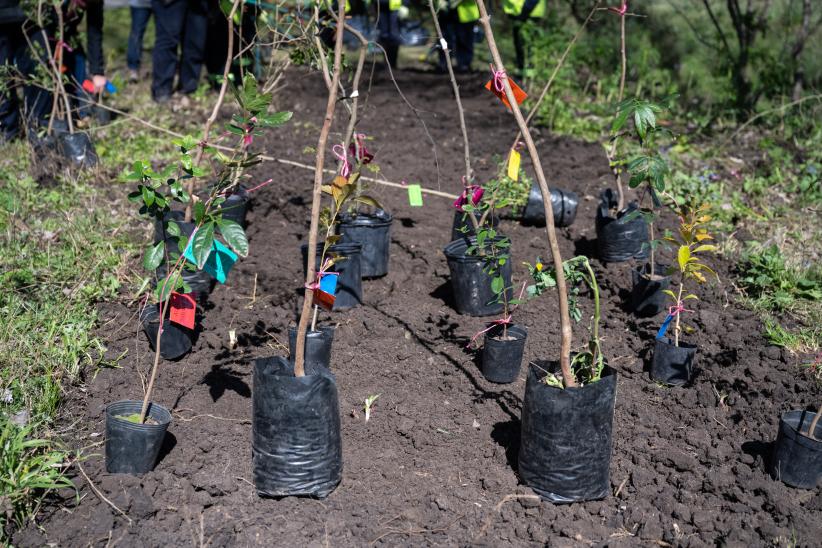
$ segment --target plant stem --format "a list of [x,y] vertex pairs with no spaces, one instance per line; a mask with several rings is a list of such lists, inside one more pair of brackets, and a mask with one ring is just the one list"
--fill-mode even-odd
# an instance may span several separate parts
[[556,277],[560,314],[561,338],[560,363],[564,380],[566,387],[575,387],[577,383],[570,366],[570,354],[573,336],[569,311],[566,281],[564,275],[562,258],[560,252],[555,229],[553,211],[550,198],[550,191],[542,167],[538,152],[510,85],[495,40],[489,17],[484,0],[476,0],[481,14],[480,21],[483,26],[487,43],[493,59],[496,71],[501,73],[501,78],[506,95],[517,123],[524,138],[543,198],[543,204],[546,220],[546,229],[549,241],[549,245],[556,272]]
[[[654,222],[653,220],[647,224],[649,224],[650,236],[650,279],[653,280],[655,275],[655,247],[654,243],[655,237],[654,226]],[[652,207],[653,210],[653,204]]]
[[809,427],[807,435],[809,437],[812,439],[816,439],[814,434],[815,434],[816,427],[822,415],[822,404],[821,404],[815,415],[815,416]]
[[598,285],[595,274],[587,258],[583,260],[590,278],[590,286],[594,295],[594,305],[595,303],[594,319],[592,327],[592,335],[591,348],[593,359],[592,364],[598,363],[597,359],[601,353],[599,334],[599,324],[601,320],[600,299],[600,295]]
[[[317,235],[322,196],[323,168],[325,152],[337,101],[337,88],[340,81],[341,63],[343,44],[343,25],[337,23],[336,30],[332,84],[329,88],[325,117],[318,141],[315,166],[315,172],[308,246],[306,272],[306,286],[314,282],[317,239]],[[304,376],[305,341],[311,307],[313,303],[313,291],[306,290],[296,338],[295,376],[300,377]],[[338,2],[339,8],[337,22],[344,21],[345,2]]]
[[312,319],[311,328],[311,332],[316,331],[316,325],[318,314],[318,309],[319,309],[318,305],[314,305],[314,309]]
[[[675,323],[674,338],[675,346],[679,347],[680,323],[681,311],[676,314]],[[679,285],[676,305],[679,307],[682,302],[682,296],[684,285],[682,279]]]
[[[217,100],[208,119],[203,128],[203,136],[194,163],[197,167],[202,159],[211,128],[216,120],[225,98],[228,85],[228,77],[234,57],[234,16],[243,0],[233,0],[232,8],[228,16],[228,35],[227,56],[223,72],[221,86]],[[195,178],[193,177],[186,182],[186,191],[189,195],[190,199],[186,206],[184,216],[184,222],[190,222],[192,217],[193,196]]]
[[[620,14],[620,42],[621,68],[620,81],[618,95],[618,103],[621,103],[624,97],[624,92],[626,79],[627,69],[626,40],[626,14]],[[621,171],[618,165],[614,167],[618,196],[617,212],[622,211],[625,206],[625,202],[624,189],[622,184]],[[614,137],[609,155],[609,159],[612,163],[616,157],[618,137]]]

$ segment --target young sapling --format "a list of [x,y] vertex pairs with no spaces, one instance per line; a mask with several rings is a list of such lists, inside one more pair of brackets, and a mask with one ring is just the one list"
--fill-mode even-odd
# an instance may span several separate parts
[[685,206],[680,208],[680,224],[677,235],[667,235],[664,239],[674,245],[677,250],[676,264],[672,268],[672,273],[678,273],[678,285],[676,293],[668,289],[663,292],[670,297],[673,302],[668,315],[657,335],[657,339],[663,337],[672,320],[674,320],[674,345],[678,347],[682,330],[681,319],[681,314],[688,311],[684,305],[685,301],[699,299],[696,295],[685,291],[686,282],[691,281],[701,285],[707,281],[706,274],[719,278],[714,270],[702,262],[703,253],[716,251],[716,246],[708,243],[702,243],[713,239],[705,226],[712,218],[706,214],[710,206],[704,205],[693,208]]

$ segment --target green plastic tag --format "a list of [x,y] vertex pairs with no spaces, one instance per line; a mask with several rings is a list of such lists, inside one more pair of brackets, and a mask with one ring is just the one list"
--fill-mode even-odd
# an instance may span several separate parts
[[419,184],[412,184],[408,186],[408,194],[409,202],[410,206],[419,207],[423,207],[423,200],[422,196],[421,187]]

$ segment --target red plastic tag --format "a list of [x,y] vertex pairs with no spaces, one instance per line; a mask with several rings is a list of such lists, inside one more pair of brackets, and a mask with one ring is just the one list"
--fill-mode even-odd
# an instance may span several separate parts
[[330,294],[318,288],[313,290],[314,296],[314,302],[325,310],[330,311],[332,310],[336,298],[335,295]]
[[[494,80],[492,79],[486,83],[485,88],[493,92],[503,103],[511,111],[511,106],[506,96],[504,87],[502,91],[498,91],[494,85]],[[512,78],[508,77],[508,80],[511,86],[515,98],[518,104],[521,104],[528,96],[526,92],[520,88]]]
[[195,323],[195,318],[196,304],[195,300],[191,295],[172,292],[170,298],[170,312],[169,319],[172,322],[190,329],[194,329]]

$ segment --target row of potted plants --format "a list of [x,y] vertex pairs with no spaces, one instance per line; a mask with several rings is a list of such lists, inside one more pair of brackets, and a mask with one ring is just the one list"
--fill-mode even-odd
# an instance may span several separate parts
[[[594,268],[586,256],[562,260],[556,235],[557,211],[535,146],[500,57],[483,0],[477,0],[485,36],[494,61],[493,87],[506,99],[525,143],[540,193],[551,262],[549,267],[538,259],[528,268],[532,279],[518,290],[512,283],[510,240],[499,232],[495,211],[509,204],[500,183],[477,184],[470,169],[467,133],[462,125],[467,160],[463,191],[456,203],[455,238],[446,248],[457,312],[480,316],[503,313],[484,334],[483,373],[493,382],[511,382],[519,376],[527,330],[512,321],[515,308],[553,288],[558,292],[562,352],[557,360],[537,360],[529,364],[523,406],[519,470],[523,481],[548,501],[563,503],[603,498],[608,494],[612,425],[618,375],[604,356],[599,337],[600,293]],[[324,181],[324,162],[341,84],[344,6],[338,8],[333,62],[327,79],[328,103],[317,146],[309,236],[303,251],[305,266],[305,295],[298,326],[289,333],[290,355],[261,358],[254,365],[252,448],[255,490],[261,495],[277,497],[295,495],[328,496],[342,479],[342,457],[338,392],[330,361],[334,328],[318,324],[319,309],[344,310],[362,302],[362,279],[387,273],[391,217],[361,186],[360,171],[374,158],[365,150],[366,138],[356,133],[356,103],[342,143],[333,148],[339,163],[333,181]],[[249,252],[242,226],[226,217],[222,208],[256,158],[245,147],[262,128],[280,125],[288,117],[267,114],[268,104],[251,77],[234,93],[243,114],[235,116],[228,130],[242,139],[242,144],[230,158],[206,142],[180,141],[180,164],[159,174],[141,162],[130,175],[140,186],[131,197],[141,204],[141,211],[163,226],[163,235],[145,252],[147,269],[167,266],[154,294],[157,304],[155,360],[144,401],[114,404],[108,408],[107,466],[110,471],[141,473],[153,468],[162,437],[170,421],[170,412],[150,400],[165,336],[176,324],[171,315],[187,306],[174,301],[180,294],[192,301],[193,275],[205,270],[219,274],[221,268]],[[679,233],[659,240],[676,246],[676,265],[662,274],[655,261],[656,244],[650,230],[662,201],[666,171],[653,155],[657,107],[633,100],[619,102],[613,130],[620,137],[630,118],[646,159],[623,163],[611,159],[619,177],[624,166],[631,174],[630,186],[644,186],[654,206],[611,209],[612,192],[598,214],[597,225],[632,224],[646,230],[631,258],[652,257],[648,266],[636,271],[635,311],[644,315],[664,312],[664,297],[673,301],[656,339],[651,376],[673,385],[691,381],[695,348],[680,341],[684,303],[695,298],[686,285],[704,283],[713,272],[701,258],[713,250],[705,224],[711,219],[702,208],[681,208]],[[205,199],[196,200],[188,189],[192,180],[206,175],[192,156],[194,149],[213,154],[225,167]],[[594,298],[594,313],[587,345],[575,352],[572,342],[574,316],[581,318],[574,301],[584,283]],[[806,435],[800,432],[809,418],[805,412],[779,439],[793,439],[795,447],[815,441],[818,413]],[[171,203],[185,204],[192,211],[190,227],[171,214]],[[601,245],[601,260],[612,262],[620,250]],[[358,97],[360,62],[348,97]],[[779,442],[777,464],[789,461]],[[778,464],[780,477],[786,478],[787,465]],[[450,70],[458,106],[460,95]],[[324,196],[330,197],[330,206],[323,207]],[[139,463],[123,465],[127,457]],[[368,43],[359,50],[361,61]]]

